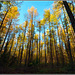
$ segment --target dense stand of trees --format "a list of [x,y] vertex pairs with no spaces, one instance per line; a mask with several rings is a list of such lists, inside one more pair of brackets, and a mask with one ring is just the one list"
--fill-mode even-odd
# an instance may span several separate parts
[[[9,2],[0,1],[0,62],[0,66],[8,66],[15,65],[15,64],[19,66],[24,65],[25,67],[28,66],[36,64],[45,64],[45,67],[48,64],[50,64],[50,67],[59,66],[61,65],[62,67],[66,65],[69,65],[70,70],[72,70],[74,69],[75,61],[75,27],[75,21],[74,17],[75,11],[73,10],[75,10],[73,2],[60,1],[54,2],[52,10],[48,9],[45,9],[44,14],[42,15],[44,15],[42,20],[38,20],[37,16],[38,17],[39,16],[36,8],[32,6],[29,10],[28,8],[28,15],[25,16],[26,20],[23,24],[17,24],[18,18],[20,14],[19,13],[18,8],[19,8],[16,2],[14,1],[15,2],[7,1]],[[1,9],[2,7],[5,9]]]

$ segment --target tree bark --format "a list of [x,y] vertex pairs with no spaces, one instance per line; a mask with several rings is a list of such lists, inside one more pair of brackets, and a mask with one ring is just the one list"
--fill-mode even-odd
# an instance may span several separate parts
[[20,60],[20,66],[22,61],[22,56],[24,48],[23,48],[25,36],[26,34],[27,25],[26,25],[24,33],[23,42],[22,41],[23,45],[22,43],[22,48]]
[[75,33],[75,20],[70,8],[69,7],[67,2],[65,1],[63,1],[63,3],[65,7],[69,17],[73,28],[74,30]]
[[5,38],[3,42],[2,46],[0,50],[0,54],[2,51],[3,47],[8,34],[8,33],[10,29],[11,23],[11,21],[7,32],[5,36]]

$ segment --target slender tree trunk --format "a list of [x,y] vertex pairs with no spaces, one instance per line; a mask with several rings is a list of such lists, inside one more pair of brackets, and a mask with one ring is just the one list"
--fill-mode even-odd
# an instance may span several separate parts
[[68,55],[69,61],[71,68],[71,69],[75,68],[73,67],[74,65],[72,56],[71,49],[70,42],[69,38],[67,25],[66,20],[67,22],[66,17],[66,15],[64,13],[65,23],[67,36],[67,50],[66,50]]
[[61,44],[60,40],[60,36],[59,38],[59,42],[60,46],[60,52],[61,56],[62,66],[64,66],[64,57]]
[[57,62],[56,61],[58,67],[59,64],[58,55],[57,43],[57,41],[55,41],[55,35],[53,33],[54,40],[55,50],[56,54],[56,58]]
[[25,66],[27,66],[27,57],[28,53],[29,43],[28,41],[26,52],[25,62]]
[[39,65],[40,63],[40,31],[41,27],[40,26],[40,21],[39,24]]
[[24,48],[23,48],[25,36],[26,35],[26,31],[27,25],[26,25],[24,33],[23,42],[22,41],[23,45],[22,43],[22,48],[20,60],[20,66],[22,61],[22,56]]
[[1,54],[1,58],[5,64],[6,63],[7,63],[8,60],[6,60],[7,56],[8,46],[9,42],[10,32],[9,34],[6,45],[4,49],[4,51],[2,55]]
[[59,64],[58,53],[57,46],[55,46],[56,58],[57,62],[57,66],[59,66]]
[[3,56],[8,50],[8,46],[7,48],[9,41],[10,35],[10,31],[9,34],[6,45],[4,49]]
[[33,61],[33,39],[34,29],[32,28],[33,26],[33,13],[32,11],[31,18],[32,22],[31,23],[31,56],[30,60]]
[[21,52],[20,54],[21,50],[21,46],[20,44],[19,49],[18,59],[18,63],[20,60],[20,56]]
[[9,32],[11,24],[11,21],[7,32],[4,39],[2,46],[0,50],[0,54],[1,53],[5,43],[5,41]]
[[40,29],[39,31],[39,65],[40,63]]
[[1,29],[6,16],[9,10],[7,10],[1,23],[0,28]]
[[[64,57],[61,44],[60,37],[59,35],[59,41],[60,49],[59,47],[61,56],[62,66],[64,66]],[[58,25],[57,27],[57,32],[58,30]]]
[[47,62],[46,53],[46,46],[45,34],[45,24],[44,26],[44,42],[45,44],[44,44],[45,56],[45,66]]
[[42,57],[42,45],[41,47],[41,59]]
[[29,44],[28,49],[28,62],[27,66],[29,66],[30,62],[30,56],[31,44],[31,38],[30,34],[31,35],[29,30],[28,34],[29,32],[28,38],[28,40],[29,38],[28,43],[29,41],[28,46]]
[[[18,37],[16,46],[14,54],[15,55],[18,45],[18,43],[19,37]],[[20,37],[20,32],[19,35]]]
[[11,49],[12,49],[15,36],[13,36],[11,46],[9,50],[9,57],[11,54]]
[[50,59],[51,67],[53,67],[53,59],[52,48],[52,44],[51,37],[52,39],[51,34],[51,29],[50,32]]
[[15,55],[18,45],[18,39],[17,42],[14,54]]
[[28,67],[30,63],[30,56],[31,44],[31,38],[30,40],[29,47],[29,51],[28,62]]
[[71,50],[69,38],[67,26],[66,24],[67,37],[67,46],[68,52],[69,62],[72,69],[73,69],[74,64],[73,61]]
[[21,54],[20,61],[20,67],[21,65],[22,60],[23,48],[23,44],[22,46]]
[[36,63],[38,63],[38,38],[36,42],[37,42],[37,50],[36,59]]

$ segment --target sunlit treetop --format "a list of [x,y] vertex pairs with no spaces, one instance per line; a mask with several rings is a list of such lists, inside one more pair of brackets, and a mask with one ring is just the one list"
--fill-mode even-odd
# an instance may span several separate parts
[[15,6],[11,7],[11,9],[9,11],[8,17],[13,18],[11,19],[18,18],[19,12],[17,6]]
[[53,9],[57,10],[55,9],[61,9],[63,6],[63,1],[54,1],[53,8]]
[[41,25],[44,25],[46,23],[46,19],[44,17],[40,22]]
[[29,14],[35,13],[34,14],[36,17],[38,15],[37,10],[38,9],[36,9],[32,6],[31,8],[27,10]]
[[33,6],[29,9],[32,11],[34,11],[34,7]]
[[11,2],[9,1],[3,1],[3,4],[9,6],[11,5]]
[[[19,15],[19,12],[17,6],[12,6],[14,7],[11,7],[7,14],[5,18],[4,24],[6,24],[9,20],[13,19],[17,19]],[[6,13],[6,11],[3,12]]]
[[38,15],[37,8],[34,10],[34,15],[37,16]]
[[57,16],[58,18],[60,16],[62,11],[61,10],[63,7],[63,1],[54,1],[53,8],[53,10]]
[[51,14],[50,18],[50,22],[53,22],[57,24],[59,20],[58,21],[57,17],[55,13],[53,14]]
[[48,21],[50,21],[50,9],[46,10],[48,9],[44,10],[44,18]]

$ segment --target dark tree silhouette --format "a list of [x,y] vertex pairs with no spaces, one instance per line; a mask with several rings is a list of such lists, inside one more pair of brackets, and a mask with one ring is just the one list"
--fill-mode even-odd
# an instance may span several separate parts
[[65,1],[63,1],[63,3],[65,7],[69,17],[73,28],[74,30],[75,33],[75,20],[70,8],[69,7],[67,2]]

